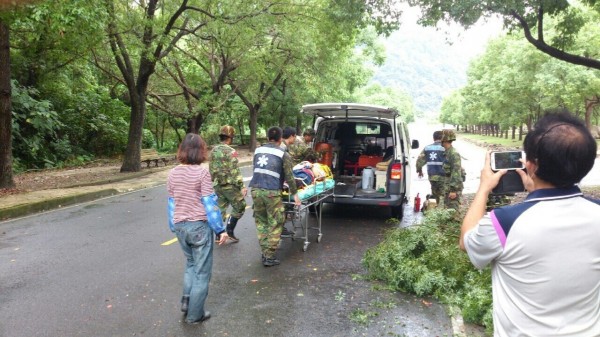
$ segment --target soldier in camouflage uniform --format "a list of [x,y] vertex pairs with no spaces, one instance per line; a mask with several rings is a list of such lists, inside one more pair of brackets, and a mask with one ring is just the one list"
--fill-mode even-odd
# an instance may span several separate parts
[[287,146],[287,150],[291,157],[294,164],[299,163],[303,161],[315,162],[317,159],[317,153],[313,149],[306,145],[297,141]]
[[310,147],[313,145],[313,141],[315,136],[315,131],[311,128],[307,128],[303,133],[303,140],[304,144],[308,147]]
[[443,165],[446,178],[444,186],[443,203],[445,208],[450,208],[454,209],[458,212],[460,207],[463,187],[463,172],[460,155],[452,145],[452,143],[456,138],[455,131],[446,129],[442,131],[442,145],[445,149],[445,161]]
[[432,195],[435,199],[437,204],[440,205],[440,196],[442,196],[445,179],[445,173],[443,168],[443,164],[445,160],[445,148],[441,145],[442,131],[435,131],[433,134],[434,143],[426,146],[420,154],[417,160],[416,165],[417,172],[419,177],[423,177],[423,173],[422,170],[423,166],[427,165],[428,180],[430,181]]
[[282,130],[278,127],[271,127],[267,132],[268,143],[255,150],[253,162],[253,175],[249,185],[252,189],[253,206],[258,238],[262,253],[262,262],[265,267],[280,265],[280,261],[276,258],[275,253],[278,248],[285,219],[282,197],[283,181],[288,182],[290,195],[294,195],[294,203],[298,206],[302,203],[297,194],[297,189],[292,170],[293,164],[290,155],[280,148]]
[[288,126],[283,129],[282,134],[282,141],[280,147],[289,153],[291,157],[294,164],[301,163],[299,162],[306,161],[315,162],[317,159],[317,153],[310,147],[305,144],[303,140],[299,139],[296,135],[296,130],[292,127]]
[[290,145],[294,144],[296,141],[296,132],[294,128],[289,126],[286,126],[282,131],[282,135],[280,144],[280,148],[284,150],[284,151],[288,151]]
[[[219,135],[221,144],[215,146],[211,153],[211,158],[209,166],[210,173],[213,180],[213,188],[218,198],[218,205],[223,216],[223,223],[226,224],[226,229],[230,240],[235,243],[240,241],[234,234],[234,230],[239,219],[243,216],[246,206],[245,198],[247,191],[243,183],[243,178],[238,166],[237,152],[231,146],[235,132],[233,127],[226,125],[221,128]],[[232,212],[227,218],[226,211],[230,204],[232,208]]]

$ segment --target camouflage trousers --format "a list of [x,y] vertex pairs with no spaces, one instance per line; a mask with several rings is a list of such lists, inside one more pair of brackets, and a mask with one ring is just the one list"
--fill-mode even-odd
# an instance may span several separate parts
[[231,206],[232,209],[231,216],[235,218],[240,219],[243,215],[245,211],[246,206],[246,202],[240,188],[236,186],[232,185],[226,185],[222,186],[215,186],[214,190],[218,198],[218,206],[221,211],[223,218],[223,222],[226,223],[227,211],[226,213],[228,207]]
[[444,195],[443,206],[445,208],[451,208],[457,211],[457,214],[460,208],[462,197],[462,191],[458,192],[456,192],[457,196],[455,199],[450,199],[448,195],[449,195],[449,192],[444,191]]
[[443,195],[444,183],[443,181],[430,181],[431,187],[431,194],[433,198],[435,198],[437,204],[439,205],[440,203],[440,197]]
[[269,190],[252,188],[251,194],[253,201],[253,207],[258,239],[263,256],[267,258],[273,258],[278,247],[285,219],[284,210],[281,195],[281,191],[277,190]]

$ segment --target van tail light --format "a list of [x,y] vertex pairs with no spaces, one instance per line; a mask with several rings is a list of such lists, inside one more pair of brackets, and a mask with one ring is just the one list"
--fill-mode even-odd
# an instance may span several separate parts
[[394,163],[393,165],[392,163],[391,170],[390,179],[399,180],[403,179],[402,178],[402,164],[400,163]]

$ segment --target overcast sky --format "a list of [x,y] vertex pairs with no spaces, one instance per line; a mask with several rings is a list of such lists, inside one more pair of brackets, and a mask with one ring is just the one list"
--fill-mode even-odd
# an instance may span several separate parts
[[[403,10],[402,20],[402,24],[399,30],[393,33],[402,35],[406,34],[428,36],[436,35],[440,37],[444,36],[454,48],[462,54],[469,60],[484,51],[486,45],[489,40],[502,34],[502,20],[498,18],[493,18],[485,20],[481,20],[475,25],[468,30],[457,24],[447,25],[443,23],[438,25],[438,27],[422,27],[417,23],[420,13],[419,9],[406,6]],[[386,48],[393,48],[393,46],[386,44]]]

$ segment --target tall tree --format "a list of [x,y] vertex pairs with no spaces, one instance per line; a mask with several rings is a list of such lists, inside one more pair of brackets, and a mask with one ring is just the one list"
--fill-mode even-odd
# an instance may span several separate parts
[[[565,0],[505,1],[507,0],[475,1],[453,0],[406,0],[411,6],[419,6],[422,10],[421,24],[425,25],[434,26],[440,21],[448,22],[453,21],[459,23],[465,27],[469,27],[477,22],[479,18],[498,15],[504,18],[506,26],[510,28],[520,26],[527,41],[539,50],[554,58],[570,63],[585,66],[596,69],[600,69],[600,59],[592,57],[584,53],[579,54],[567,51],[573,42],[573,38],[579,31],[585,22],[581,17],[577,2]],[[545,29],[545,19],[551,16],[558,21],[556,34],[548,41],[548,35]],[[592,6],[600,12],[600,0],[581,0],[580,2]]]
[[[121,75],[121,80],[127,89],[128,97],[131,107],[131,116],[128,142],[121,171],[138,171],[141,166],[139,159],[146,108],[147,92],[151,76],[155,73],[157,64],[171,53],[183,38],[196,35],[210,22],[217,21],[233,25],[247,18],[268,14],[276,4],[269,1],[262,1],[258,3],[250,3],[234,0],[225,5],[208,3],[201,7],[190,4],[188,0],[169,1],[151,0],[135,3],[125,0],[104,0],[109,17],[108,36],[111,50]],[[227,13],[232,9],[237,10],[233,13]]]
[[[183,17],[183,13],[188,9],[188,0],[183,0],[171,7],[171,2],[166,2],[159,8],[159,0],[150,0],[146,2],[134,3],[115,0],[104,0],[109,19],[107,30],[110,47],[128,93],[131,109],[128,141],[122,165],[121,172],[139,171],[141,169],[140,154],[146,108],[147,90],[150,78],[155,71],[156,64],[170,52],[178,41],[185,35],[200,28],[198,27],[188,28],[187,20]],[[126,21],[128,14],[139,22]],[[133,37],[125,36],[127,32],[133,33]],[[142,31],[137,30],[138,26]]]
[[15,185],[12,173],[12,121],[11,94],[10,55],[10,49],[9,45],[10,37],[8,24],[0,17],[0,144],[3,144],[0,147],[0,188],[13,188]]

